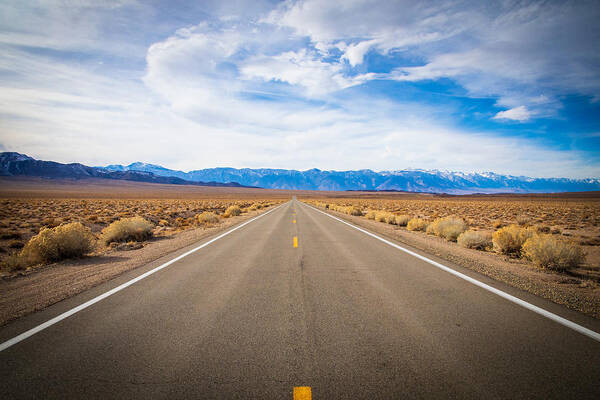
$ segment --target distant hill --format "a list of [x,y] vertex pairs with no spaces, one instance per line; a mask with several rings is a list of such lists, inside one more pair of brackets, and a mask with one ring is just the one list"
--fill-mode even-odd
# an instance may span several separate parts
[[13,152],[0,153],[0,175],[9,176],[27,176],[77,179],[98,178],[169,184],[236,187],[258,187],[275,189],[302,190],[336,190],[400,191],[413,192],[458,194],[529,193],[548,193],[600,191],[600,179],[536,178],[495,174],[491,172],[477,173],[448,172],[433,170],[405,170],[376,172],[371,170],[343,171],[325,171],[314,169],[304,171],[280,169],[256,169],[214,168],[195,170],[188,172],[173,170],[157,165],[138,162],[127,165],[109,165],[105,167],[92,167],[77,163],[63,164],[50,161],[36,160],[26,155]]
[[198,180],[194,181],[190,181],[174,176],[158,175],[149,171],[135,170],[111,170],[103,168],[92,167],[77,163],[65,164],[49,161],[36,160],[26,155],[14,152],[4,152],[0,154],[0,176],[21,176],[38,177],[58,179],[77,179],[96,178],[153,183],[184,185],[229,187],[244,187],[236,182],[206,182]]
[[411,192],[459,194],[524,193],[549,193],[595,191],[600,190],[600,179],[536,178],[495,174],[491,172],[479,173],[446,172],[434,170],[406,170],[375,172],[371,170],[343,171],[325,171],[314,169],[303,171],[279,169],[259,169],[211,168],[187,172],[172,170],[156,165],[137,162],[127,165],[110,165],[104,168],[114,171],[146,171],[162,176],[178,177],[190,181],[215,181],[220,182],[235,181],[245,185],[277,189],[324,190],[406,191]]

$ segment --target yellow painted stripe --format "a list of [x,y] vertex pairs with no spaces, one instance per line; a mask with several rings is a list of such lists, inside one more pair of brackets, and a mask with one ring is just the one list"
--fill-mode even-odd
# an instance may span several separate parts
[[298,240],[297,236],[294,236],[293,241],[293,247],[296,248],[298,247]]
[[311,400],[312,396],[311,391],[311,387],[305,386],[301,387],[294,387],[293,390],[293,400]]

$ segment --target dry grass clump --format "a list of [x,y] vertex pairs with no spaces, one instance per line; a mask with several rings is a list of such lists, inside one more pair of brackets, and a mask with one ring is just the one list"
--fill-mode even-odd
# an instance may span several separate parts
[[346,213],[353,216],[362,216],[363,214],[362,210],[358,207],[354,206],[350,206],[346,208]]
[[492,247],[492,238],[490,234],[478,231],[468,230],[459,235],[457,239],[457,243],[462,247],[474,249],[479,250],[485,250]]
[[124,218],[114,222],[101,231],[101,241],[107,245],[113,242],[118,242],[141,241],[146,240],[152,237],[153,224],[141,217],[133,217],[129,218]]
[[365,214],[365,216],[366,218],[371,220],[375,220],[375,219],[377,212],[374,210],[368,210]]
[[86,254],[92,250],[94,245],[95,239],[89,228],[78,222],[74,222],[53,228],[44,228],[35,236],[30,239],[21,252],[19,256],[28,265],[43,263],[48,263],[70,258],[80,257]]
[[498,230],[492,235],[493,247],[495,252],[508,255],[519,256],[521,252],[521,249],[524,243],[535,234],[535,230],[531,228],[523,228],[513,224]]
[[389,215],[389,213],[385,212],[376,212],[375,215],[375,221],[380,222],[386,222],[387,219]]
[[231,205],[225,210],[224,217],[228,218],[233,216],[237,216],[241,214],[242,212],[241,208],[237,205]]
[[411,217],[408,215],[402,214],[404,215],[396,215],[395,218],[395,224],[399,226],[407,226],[408,222],[410,221]]
[[260,203],[254,203],[247,209],[250,211],[254,211],[263,208],[263,205]]
[[213,212],[207,211],[200,213],[196,216],[196,220],[198,224],[204,224],[206,225],[211,224],[215,224],[219,222],[219,216]]
[[428,223],[424,219],[418,218],[413,218],[408,221],[407,225],[407,229],[411,231],[424,231],[427,229]]
[[450,241],[456,241],[459,235],[466,231],[467,227],[465,222],[461,218],[449,216],[447,217],[437,219],[427,227],[427,233],[436,235]]
[[580,266],[585,260],[585,253],[580,247],[573,243],[568,241],[558,239],[549,234],[534,234],[523,244],[522,249],[523,256],[530,260],[537,266],[558,271],[565,271]]

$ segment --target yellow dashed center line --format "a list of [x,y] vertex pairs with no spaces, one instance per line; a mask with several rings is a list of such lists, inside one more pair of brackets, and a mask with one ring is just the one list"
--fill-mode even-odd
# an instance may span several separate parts
[[293,400],[311,400],[312,396],[311,391],[311,387],[305,386],[301,387],[294,387],[293,390]]
[[297,236],[294,236],[293,239],[293,247],[296,248],[298,247],[298,240]]

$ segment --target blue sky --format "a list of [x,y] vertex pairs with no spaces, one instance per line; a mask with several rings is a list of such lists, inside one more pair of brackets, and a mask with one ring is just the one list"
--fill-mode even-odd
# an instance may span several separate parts
[[474,172],[485,171],[539,177],[600,177],[600,26],[600,7],[596,1],[504,1],[500,2],[462,1],[206,1],[7,1],[0,3],[0,150],[17,151],[42,159],[98,165],[144,161],[184,170],[221,166],[251,167],[390,170],[416,168]]

